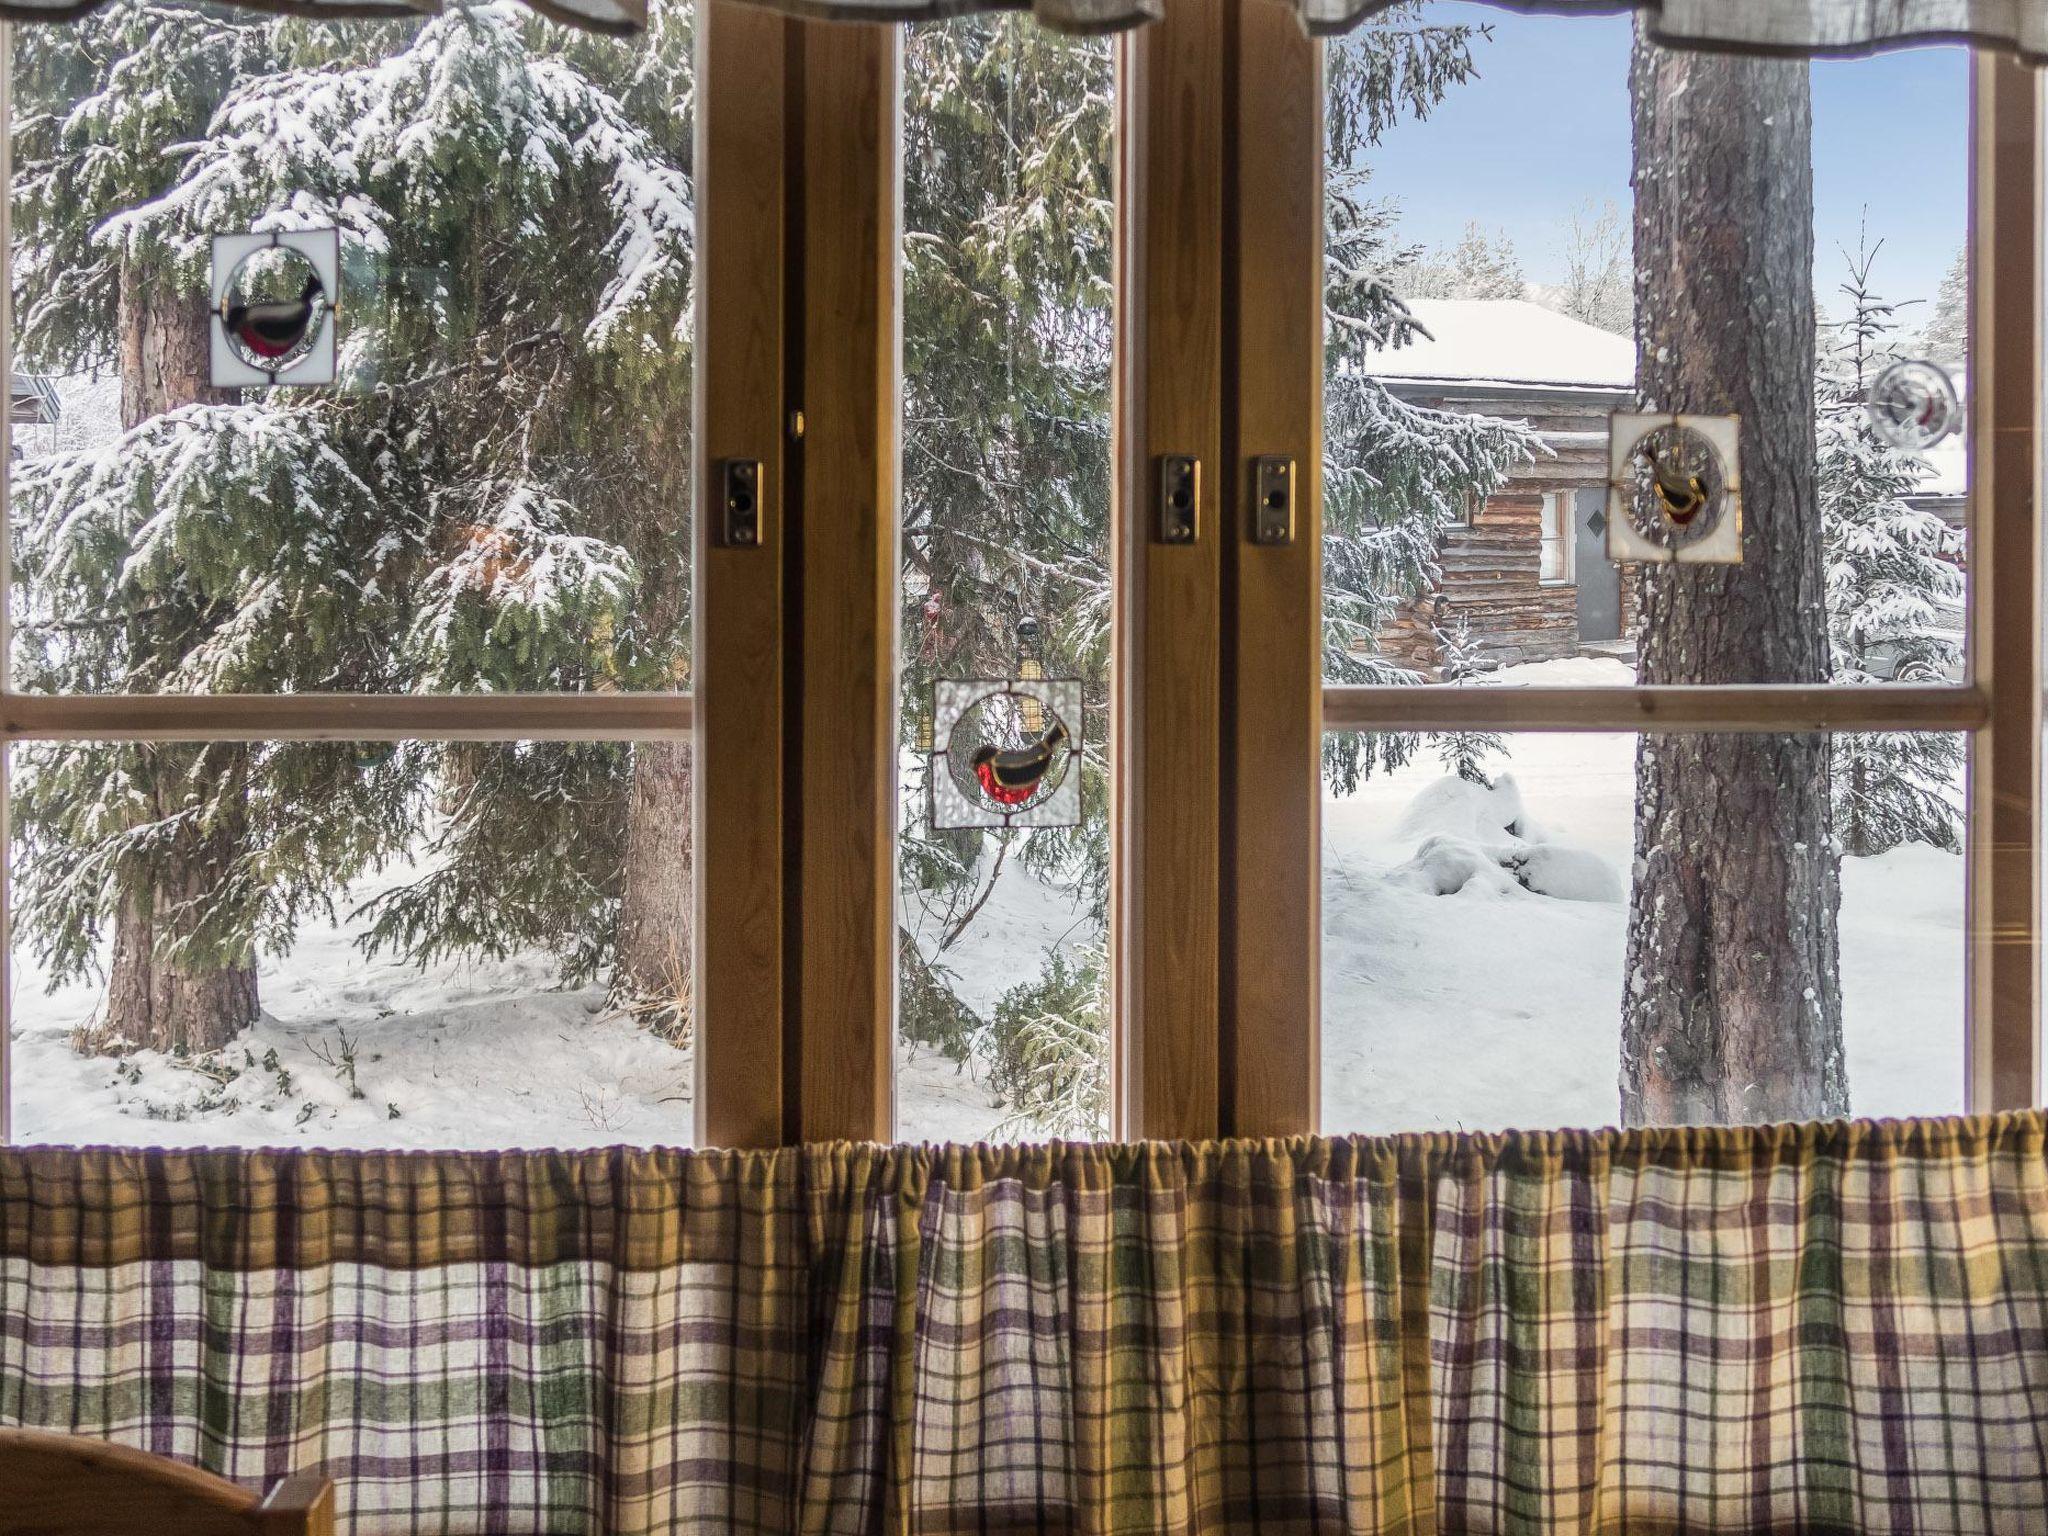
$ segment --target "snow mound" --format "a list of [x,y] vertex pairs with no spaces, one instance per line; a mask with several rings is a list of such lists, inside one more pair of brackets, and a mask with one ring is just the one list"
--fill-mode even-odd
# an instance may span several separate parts
[[1608,861],[1590,850],[1555,840],[1529,816],[1514,777],[1503,774],[1490,786],[1448,776],[1424,788],[1413,798],[1396,827],[1397,837],[1421,839],[1412,858],[1390,870],[1385,878],[1392,887],[1441,896],[1458,894],[1473,887],[1501,894],[1519,887],[1539,895],[1567,901],[1620,902],[1626,897],[1622,882]]
[[1440,834],[1486,844],[1500,841],[1502,837],[1525,838],[1526,814],[1519,789],[1511,775],[1503,773],[1491,787],[1454,776],[1444,778],[1418,792],[1395,827],[1397,837],[1426,839]]
[[1627,895],[1615,870],[1603,858],[1589,850],[1558,843],[1547,843],[1513,853],[1505,866],[1520,884],[1535,893],[1561,900],[1620,903]]
[[1505,894],[1514,890],[1517,882],[1506,872],[1514,851],[1506,848],[1492,848],[1452,834],[1441,834],[1425,839],[1412,859],[1390,871],[1386,877],[1388,885],[1436,896],[1458,895],[1473,885],[1483,891]]

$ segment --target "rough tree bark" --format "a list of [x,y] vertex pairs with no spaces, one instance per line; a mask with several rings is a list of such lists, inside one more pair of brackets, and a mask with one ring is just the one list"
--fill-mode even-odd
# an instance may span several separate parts
[[[679,1043],[689,1035],[693,1016],[693,765],[689,743],[637,742],[632,749],[617,957],[611,989],[615,1000]],[[648,477],[644,510],[634,518],[628,539],[646,583],[643,596],[648,634],[674,645],[678,658],[667,682],[671,687],[687,688],[688,562],[690,531],[687,521],[667,510],[689,506],[691,490],[683,468],[692,461],[687,429],[677,431],[673,415],[651,414],[647,426],[655,442],[645,461],[658,468]]]
[[679,1038],[689,1030],[692,1014],[693,862],[692,807],[692,761],[688,742],[640,742],[634,746],[627,820],[626,851],[614,992],[629,1006],[648,1015],[656,1028]]
[[[1639,677],[1644,684],[1817,683],[1828,675],[1820,518],[1815,482],[1811,93],[1806,63],[1663,49],[1650,44],[1639,21],[1632,63],[1638,393],[1646,409],[1740,414],[1744,564],[1644,568],[1640,576]],[[1838,859],[1829,818],[1829,741],[1820,735],[1643,736],[1637,755],[1636,876],[1628,933],[1622,1025],[1621,1109],[1628,1124],[1746,1122],[1846,1113],[1848,1105],[1838,968]]]
[[[209,969],[174,956],[178,942],[192,931],[194,914],[242,850],[240,830],[229,817],[206,830],[181,835],[165,858],[123,889],[116,916],[112,959],[103,1009],[90,1036],[106,1049],[128,1042],[155,1049],[202,1052],[218,1048],[258,1017],[259,1003],[253,952],[240,962]],[[127,267],[120,283],[119,329],[123,424],[129,428],[175,407],[226,398],[210,386],[205,296],[176,292]],[[205,753],[175,745],[145,749],[151,770],[146,790],[160,819],[213,794],[228,748]]]

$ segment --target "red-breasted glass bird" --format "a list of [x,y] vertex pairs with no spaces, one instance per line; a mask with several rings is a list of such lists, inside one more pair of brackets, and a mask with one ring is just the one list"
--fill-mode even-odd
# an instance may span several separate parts
[[1021,805],[1032,797],[1068,736],[1063,723],[1055,719],[1036,741],[1024,747],[1008,749],[985,745],[977,749],[970,760],[981,789],[996,803],[1008,807]]
[[223,318],[228,329],[253,356],[269,359],[286,356],[304,340],[324,291],[317,275],[309,275],[299,298],[232,304],[226,307]]

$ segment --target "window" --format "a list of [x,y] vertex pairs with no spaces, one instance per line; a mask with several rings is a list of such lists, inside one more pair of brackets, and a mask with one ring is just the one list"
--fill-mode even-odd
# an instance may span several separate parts
[[1551,583],[1567,583],[1572,579],[1573,567],[1571,500],[1568,492],[1548,491],[1542,495],[1539,565],[1539,579]]
[[[463,1146],[691,1139],[693,1116],[690,311],[693,241],[690,10],[659,3],[644,41],[602,42],[511,9],[467,8],[405,22],[284,19],[120,1],[72,24],[19,31],[12,66],[17,410],[7,510],[12,557],[10,681],[28,711],[10,771],[12,1134],[31,1140]],[[339,229],[338,371],[331,387],[218,388],[209,359],[214,236]],[[94,735],[60,728],[64,708],[107,695]]]
[[[1383,240],[1387,287],[1421,329],[1361,355],[1357,327],[1334,327],[1327,443],[1326,622],[1375,626],[1378,646],[1348,653],[1324,702],[1322,1127],[1375,1131],[1956,1112],[1974,1101],[1966,1046],[1976,923],[1968,807],[1982,787],[1984,741],[1941,726],[1983,719],[1964,679],[1971,553],[1988,545],[1967,517],[1969,53],[1935,47],[1852,61],[1753,63],[1650,45],[1630,17],[1550,19],[1432,3],[1331,44],[1331,121],[1369,124],[1368,91],[1389,59],[1418,60],[1428,112],[1386,100],[1379,134],[1331,139],[1333,271]],[[1610,560],[1609,519],[1635,515],[1608,487],[1609,415],[1641,409],[1741,416],[1742,563],[1713,566]],[[1725,185],[1768,186],[1787,208],[1740,272],[1713,268],[1680,227],[1755,224],[1756,208],[1717,204]],[[1939,441],[1906,443],[1880,411],[1901,364],[1958,393]],[[1442,535],[1429,469],[1479,475],[1497,511],[1486,542]],[[1903,166],[1875,167],[1856,148],[1905,103],[1927,131]],[[1839,684],[1926,686],[1912,706],[1832,717]],[[1456,445],[1399,480],[1373,457],[1430,436]],[[1670,696],[1699,683],[1739,693],[1718,723]],[[1782,291],[1769,327],[1715,294]],[[1611,712],[1582,692],[1552,708],[1541,689],[1623,689]],[[1561,116],[1546,83],[1566,74],[1589,83]],[[1686,170],[1748,155],[1736,184]],[[1373,294],[1332,282],[1331,312]],[[1406,585],[1394,579],[1389,547],[1414,554]],[[1401,418],[1409,432],[1371,431],[1376,412]],[[1625,691],[1664,686],[1633,715]]]
[[[11,1113],[16,1137],[397,1144],[1246,1134],[2012,1106],[2036,1092],[2040,860],[2040,573],[1993,550],[2034,550],[2038,388],[1999,346],[2034,347],[2041,144],[2029,71],[1952,45],[1810,64],[1648,47],[1629,16],[1555,16],[1429,0],[1317,44],[1286,6],[1180,5],[1117,43],[1058,37],[1017,14],[841,28],[744,6],[658,5],[648,39],[617,44],[489,6],[395,21],[272,19],[118,0],[73,25],[15,32],[9,643],[0,671],[8,766]],[[339,226],[339,379],[320,389],[216,389],[205,366],[214,232]],[[1610,559],[1616,519],[1725,530],[1740,467],[1740,564]],[[1608,422],[1637,407],[1740,422],[1728,440],[1628,452],[1617,496]],[[1796,1022],[1748,1043],[1665,1025],[1743,1017]],[[1772,987],[1739,992],[1744,939],[1770,940]],[[1916,443],[1922,404],[1961,430]]]
[[[1110,1111],[1108,1000],[1110,553],[1111,176],[1115,98],[1110,47],[1059,38],[1025,16],[997,16],[915,26],[906,31],[904,67],[904,459],[900,732],[904,761],[900,826],[897,1133],[920,1140],[1106,1135]],[[982,787],[980,758],[1012,766],[1011,780]]]

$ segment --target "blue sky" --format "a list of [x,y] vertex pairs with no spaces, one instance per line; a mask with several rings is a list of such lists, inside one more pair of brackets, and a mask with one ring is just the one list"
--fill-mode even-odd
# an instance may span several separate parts
[[[1565,225],[1573,209],[1588,200],[1627,207],[1629,166],[1628,19],[1620,16],[1562,18],[1519,15],[1457,0],[1432,0],[1425,10],[1431,20],[1465,20],[1491,25],[1494,35],[1475,47],[1481,78],[1456,89],[1426,123],[1403,122],[1371,154],[1374,193],[1399,202],[1403,238],[1428,245],[1452,243],[1472,220],[1512,237],[1527,276],[1540,283],[1557,279]],[[1817,270],[1823,300],[1831,300],[1843,266],[1837,247],[1854,245],[1866,206],[1871,236],[1885,239],[1875,274],[1880,291],[1894,300],[1930,299],[1965,235],[1968,55],[1957,46],[1813,64]]]

